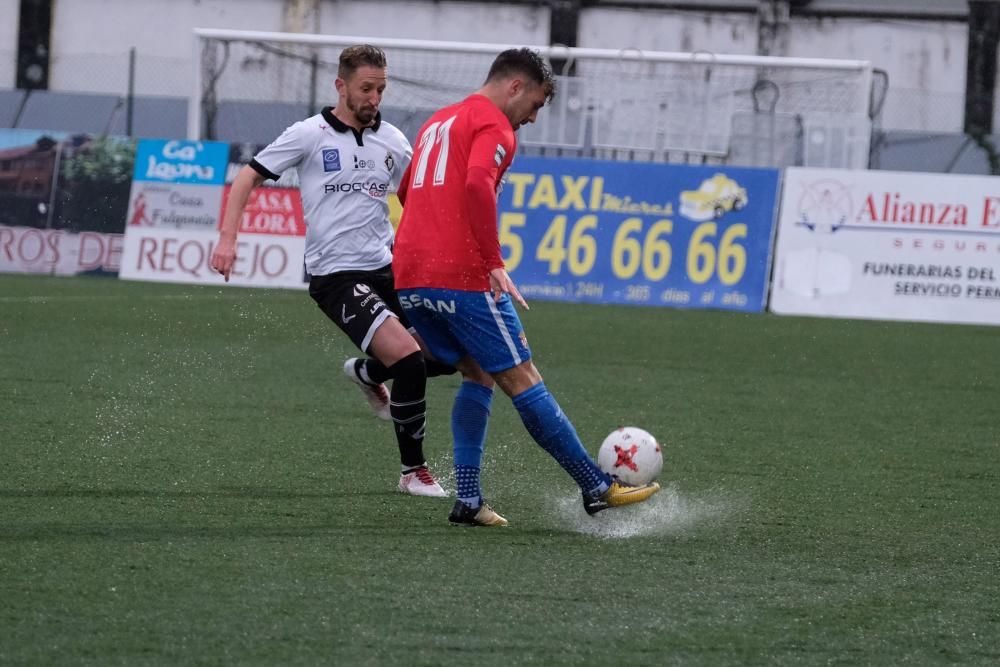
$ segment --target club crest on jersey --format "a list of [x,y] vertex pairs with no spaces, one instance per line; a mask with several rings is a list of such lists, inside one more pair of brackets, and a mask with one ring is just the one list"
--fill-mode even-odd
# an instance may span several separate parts
[[394,168],[394,160],[393,155],[389,152],[387,152],[384,163],[388,171],[392,172]]
[[368,294],[370,292],[370,288],[366,285],[362,284],[355,284],[353,291],[354,296],[360,296]]
[[494,158],[496,165],[499,167],[502,163],[506,155],[506,151],[502,145],[498,144],[496,150]]
[[334,148],[322,149],[322,156],[324,172],[333,172],[341,170],[341,165],[339,149]]

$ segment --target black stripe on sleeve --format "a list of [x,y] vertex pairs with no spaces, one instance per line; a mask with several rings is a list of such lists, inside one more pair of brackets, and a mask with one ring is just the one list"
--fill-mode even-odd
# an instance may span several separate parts
[[259,163],[256,159],[252,159],[248,165],[266,179],[269,179],[277,181],[281,176],[275,174]]

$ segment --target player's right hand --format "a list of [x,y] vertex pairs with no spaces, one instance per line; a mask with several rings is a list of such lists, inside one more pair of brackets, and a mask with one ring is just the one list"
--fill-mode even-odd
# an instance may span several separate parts
[[236,258],[236,241],[226,241],[220,238],[213,252],[211,259],[211,265],[212,269],[221,274],[224,278],[228,283]]
[[490,281],[491,289],[495,301],[499,301],[503,294],[509,294],[526,310],[531,310],[504,268],[497,268],[490,271]]

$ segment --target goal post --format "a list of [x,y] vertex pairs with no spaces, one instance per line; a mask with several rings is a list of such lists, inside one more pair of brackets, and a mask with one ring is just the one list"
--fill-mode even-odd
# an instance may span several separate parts
[[[869,61],[585,48],[556,46],[528,46],[556,65],[557,96],[535,123],[519,130],[519,142],[524,152],[613,159],[730,163],[754,166],[800,165],[867,168],[871,126],[873,68]],[[340,51],[351,44],[372,43],[384,49],[388,57],[389,85],[382,106],[384,117],[412,137],[425,119],[438,108],[460,100],[480,86],[496,53],[516,45],[371,37],[205,29],[195,29],[195,74],[188,115],[188,138],[267,143],[289,125],[336,101],[333,87]]]

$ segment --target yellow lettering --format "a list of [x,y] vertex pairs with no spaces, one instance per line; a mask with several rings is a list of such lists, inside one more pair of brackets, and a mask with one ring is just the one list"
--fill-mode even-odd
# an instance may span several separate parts
[[556,191],[552,175],[545,174],[539,176],[537,184],[532,194],[528,204],[528,208],[537,208],[541,206],[551,209],[556,209],[558,205],[556,197]]
[[598,177],[593,178],[590,194],[590,210],[600,210],[603,193],[603,177]]
[[516,208],[520,208],[524,206],[525,193],[527,186],[534,182],[534,175],[527,173],[509,173],[507,176],[507,182],[512,185],[514,189],[512,195],[512,205]]
[[565,193],[560,201],[558,205],[560,209],[565,210],[571,206],[578,210],[584,210],[586,206],[583,195],[583,191],[586,186],[589,179],[586,175],[575,179],[567,175],[563,175],[561,180],[565,189]]

